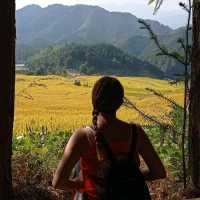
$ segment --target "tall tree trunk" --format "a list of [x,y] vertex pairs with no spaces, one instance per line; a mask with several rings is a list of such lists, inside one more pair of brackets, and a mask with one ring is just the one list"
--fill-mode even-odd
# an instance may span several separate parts
[[191,82],[190,103],[189,125],[189,154],[190,160],[189,162],[193,186],[196,191],[200,191],[200,4],[199,0],[193,0],[193,39],[192,56],[191,77]]
[[0,200],[7,200],[11,199],[12,191],[12,183],[11,166],[12,144],[12,135],[14,112],[14,101],[15,79],[15,32],[16,34],[15,25],[15,0],[5,0],[1,1],[0,12],[0,27],[1,25],[0,32],[0,66]]

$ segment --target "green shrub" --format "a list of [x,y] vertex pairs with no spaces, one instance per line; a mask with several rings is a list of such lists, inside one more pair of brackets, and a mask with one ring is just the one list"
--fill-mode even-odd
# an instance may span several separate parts
[[155,147],[161,158],[163,160],[167,167],[174,176],[175,177],[179,180],[183,179],[182,164],[182,160],[181,141],[181,137],[183,121],[183,109],[175,107],[174,106],[172,110],[169,114],[170,120],[171,118],[171,122],[170,124],[176,132],[177,133],[174,133],[168,130],[168,131],[158,126],[147,128],[146,131]]
[[27,134],[23,136],[14,136],[13,141],[13,152],[14,156],[18,154],[31,154],[33,159],[35,163],[40,163],[46,167],[49,168],[55,168],[63,152],[63,150],[71,134],[71,132],[67,131],[66,132],[62,131],[53,133],[43,133],[39,131],[35,131],[31,134]]

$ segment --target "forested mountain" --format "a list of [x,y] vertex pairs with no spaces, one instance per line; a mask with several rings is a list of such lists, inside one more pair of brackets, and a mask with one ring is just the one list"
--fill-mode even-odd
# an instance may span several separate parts
[[[167,75],[171,77],[175,75],[175,74],[179,74],[183,72],[184,68],[183,65],[182,65],[173,59],[166,56],[155,56],[159,51],[157,47],[154,42],[149,37],[143,36],[135,36],[123,41],[122,41],[116,44],[119,47],[124,50],[128,53],[136,56],[142,60],[149,61],[147,62],[151,63],[156,66],[160,69]],[[184,38],[185,36],[184,28],[180,28],[167,35],[163,35],[158,37],[161,44],[168,48],[170,52],[177,51],[183,54],[183,50],[181,46],[177,41],[180,38]],[[191,36],[190,39],[191,41]]]
[[37,53],[41,50],[48,47],[49,46],[53,44],[47,40],[43,39],[36,39],[34,40],[28,44],[21,43],[17,41],[16,46],[16,62],[19,63],[24,63],[31,57]]
[[[100,7],[95,6],[77,5],[73,6],[53,5],[43,8],[35,5],[31,5],[23,8],[17,11],[16,15],[17,27],[17,38],[18,42],[22,42],[27,44],[31,42],[36,39],[43,39],[48,40],[51,42],[61,42],[66,40],[78,43],[92,44],[101,43],[114,43],[119,40],[123,40],[136,35],[147,35],[145,31],[140,29],[140,25],[138,23],[138,19],[134,15],[127,13],[114,12],[110,12]],[[163,25],[156,21],[148,20],[148,23],[152,25],[152,27],[157,34],[162,35],[170,33],[173,30],[168,27]]]
[[160,70],[147,62],[143,62],[136,58],[125,53],[121,50],[117,48],[112,45],[104,44],[92,45],[88,46],[75,44],[66,44],[64,45],[51,46],[43,50],[39,53],[32,57],[27,64],[28,69],[32,73],[38,74],[65,73],[69,71],[72,71],[87,74],[97,74],[120,75],[124,75],[129,76],[129,75],[157,77],[162,78],[163,74]]
[[[45,8],[35,5],[26,6],[16,12],[17,28],[17,48],[16,59],[17,63],[22,63],[27,62],[27,60],[37,52],[49,46],[50,45],[68,43],[74,43],[86,45],[91,45],[103,43],[111,44],[121,49],[127,53],[154,65],[163,71],[165,75],[171,77],[175,74],[181,73],[183,69],[181,65],[170,58],[164,57],[156,57],[157,49],[153,42],[149,38],[148,32],[146,30],[140,29],[140,25],[137,17],[129,13],[114,12],[110,12],[100,7],[83,5],[67,6],[59,5],[52,5]],[[173,30],[168,27],[163,25],[156,21],[146,20],[146,22],[150,25],[161,41],[163,43],[172,50],[180,50],[180,47],[177,42],[179,37],[184,37],[184,32],[183,28]]]

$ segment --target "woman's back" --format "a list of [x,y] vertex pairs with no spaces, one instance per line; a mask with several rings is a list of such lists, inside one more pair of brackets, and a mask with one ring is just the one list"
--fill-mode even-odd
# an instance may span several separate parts
[[[97,122],[97,126],[99,130],[104,136],[108,142],[111,141],[116,141],[128,143],[130,142],[131,134],[132,131],[131,124],[128,123],[118,119],[114,117],[110,117],[109,115],[103,114],[99,114]],[[86,127],[86,132],[90,142],[95,142],[95,136],[93,128],[92,130],[92,125],[91,127]],[[92,143],[90,144],[95,144],[93,143]]]
[[[101,196],[104,191],[104,178],[102,172],[102,170],[109,161],[110,160],[106,159],[100,162],[98,159],[96,150],[95,139],[95,131],[90,127],[86,127],[85,132],[87,136],[89,144],[89,147],[87,152],[81,156],[80,163],[81,169],[81,173],[84,184],[83,190],[88,193],[88,199],[99,200]],[[130,149],[130,145],[133,137],[137,135],[134,132],[133,134],[132,125],[117,119],[109,119],[107,122],[104,117],[101,122],[101,116],[99,122],[99,127],[104,137],[108,143],[111,149],[115,156],[120,155],[128,155]],[[136,147],[132,155],[135,161],[139,166],[139,156]]]
[[[147,136],[141,127],[138,127],[137,136],[135,131],[131,135],[131,125],[116,118],[116,113],[117,111],[123,103],[124,93],[124,89],[120,82],[116,78],[110,77],[101,77],[95,84],[92,91],[92,103],[93,107],[92,118],[94,132],[91,128],[80,128],[72,135],[65,148],[65,151],[56,171],[53,181],[53,187],[66,190],[66,187],[80,191],[86,192],[90,199],[95,200],[101,199],[101,194],[108,186],[102,185],[102,165],[106,164],[106,162],[102,162],[102,157],[101,153],[102,151],[101,142],[98,141],[99,136],[103,135],[105,139],[108,143],[112,151],[116,155],[121,154],[126,154],[129,152],[131,141],[135,141],[135,148],[132,154],[135,161],[139,164],[139,154],[148,166],[148,170],[141,170],[143,177],[147,180],[152,180],[165,177],[166,175],[164,167]],[[79,160],[81,165],[81,172],[80,177],[72,179],[69,178],[73,168]]]

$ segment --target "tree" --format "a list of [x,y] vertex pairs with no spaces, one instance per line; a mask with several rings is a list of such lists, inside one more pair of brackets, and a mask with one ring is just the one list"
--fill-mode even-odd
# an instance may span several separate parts
[[0,33],[1,54],[0,65],[0,199],[7,200],[11,199],[12,191],[12,183],[11,166],[12,144],[12,133],[14,113],[14,100],[15,78],[15,32],[16,34],[15,25],[15,0],[10,0],[8,1],[2,1],[0,9],[0,22],[1,26]]
[[199,41],[200,35],[200,1],[198,0],[193,0],[193,39],[192,54],[191,75],[191,82],[190,97],[189,118],[189,143],[190,169],[192,181],[194,189],[200,193],[200,39]]
[[[192,43],[191,66],[191,76],[189,98],[189,132],[188,136],[189,144],[189,164],[190,168],[189,169],[193,186],[194,191],[197,192],[198,197],[200,194],[200,88],[200,51],[200,42],[199,37],[200,39],[200,1],[198,0],[188,0],[189,4],[192,5],[193,12],[192,13]],[[150,0],[149,3],[156,2],[155,12],[157,11],[163,2],[163,0]]]
[[[186,135],[188,128],[188,108],[189,102],[188,104],[189,94],[189,68],[191,61],[190,57],[191,53],[191,46],[189,43],[189,34],[191,30],[190,23],[192,7],[191,0],[188,0],[190,4],[186,5],[185,3],[180,2],[179,5],[187,12],[188,16],[187,21],[187,25],[185,29],[185,38],[179,38],[177,41],[180,45],[183,51],[183,53],[182,53],[169,49],[164,45],[160,42],[157,36],[153,31],[150,26],[147,22],[143,20],[139,20],[139,23],[142,24],[142,29],[144,29],[148,30],[151,39],[153,40],[159,51],[156,56],[165,56],[173,58],[175,60],[181,64],[184,69],[184,74],[182,74],[178,75],[177,80],[172,82],[177,83],[181,81],[184,81],[184,106],[182,132],[182,140],[181,144],[182,156],[183,180],[184,184],[184,189],[186,186],[186,180],[187,176],[186,169],[186,156],[185,151],[186,151],[185,147],[186,141]],[[156,2],[154,13],[158,10],[163,2],[162,0],[156,0]],[[150,0],[149,3],[153,3],[155,0]]]

